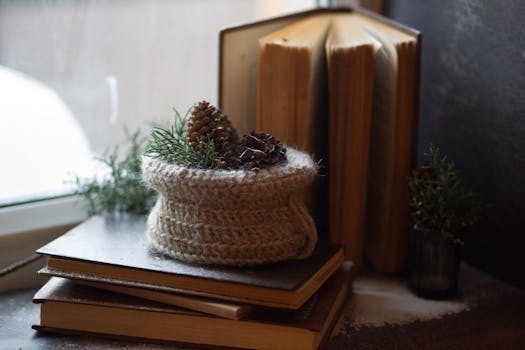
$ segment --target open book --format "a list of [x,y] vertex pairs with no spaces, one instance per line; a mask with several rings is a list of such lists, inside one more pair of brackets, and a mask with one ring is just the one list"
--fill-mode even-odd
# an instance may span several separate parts
[[220,105],[243,134],[253,129],[272,133],[289,145],[309,152],[320,161],[323,176],[305,197],[310,204],[320,232],[325,232],[323,225],[328,222],[329,239],[344,245],[346,258],[355,262],[358,268],[364,258],[364,251],[372,263],[382,271],[394,272],[402,269],[405,262],[408,225],[408,188],[406,179],[415,161],[418,102],[420,39],[419,33],[374,14],[362,10],[340,9],[318,9],[227,29],[221,32],[220,78]]

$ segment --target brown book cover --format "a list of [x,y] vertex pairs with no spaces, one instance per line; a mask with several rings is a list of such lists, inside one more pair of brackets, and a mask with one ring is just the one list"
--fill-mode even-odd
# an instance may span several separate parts
[[[333,154],[341,151],[341,140],[330,139],[328,163],[330,171],[328,175],[329,193],[339,198],[330,198],[330,227],[338,227],[335,232],[323,232],[353,250],[348,257],[360,260],[365,248],[367,257],[379,270],[393,272],[403,270],[406,255],[408,223],[408,189],[406,179],[415,162],[417,140],[418,100],[421,35],[415,30],[371,12],[358,8],[339,8],[333,9],[320,8],[225,29],[220,34],[219,105],[245,133],[257,127],[257,102],[259,98],[257,68],[261,66],[258,55],[258,40],[314,15],[354,14],[360,27],[381,47],[374,52],[374,73],[369,78],[373,80],[372,103],[372,120],[368,121],[370,133],[369,149],[363,149],[363,153],[369,157],[352,156],[354,161],[361,161],[359,173],[350,176],[355,180],[352,184],[347,177],[340,178],[344,164],[333,164],[342,160]],[[329,100],[335,92],[341,102],[345,97],[345,89],[331,89]],[[329,124],[329,110],[316,116]],[[348,191],[351,198],[347,201],[340,198],[342,191]],[[353,194],[348,189],[352,186],[359,186],[359,193]],[[334,81],[327,71],[329,83],[335,88]],[[345,136],[352,133],[347,130],[341,130]],[[275,85],[272,91],[281,91]],[[342,226],[348,227],[349,234]],[[347,221],[357,217],[352,223]],[[367,142],[364,136],[363,145]],[[289,70],[296,69],[292,65]],[[333,178],[332,174],[340,174]],[[332,108],[338,106],[332,103]]]
[[146,237],[146,217],[122,215],[116,218],[93,217],[41,248],[36,252],[49,255],[47,269],[41,272],[45,274],[87,280],[171,291],[237,301],[245,303],[296,309],[301,306],[343,262],[342,250],[340,246],[329,242],[320,242],[310,258],[302,260],[294,260],[262,266],[248,267],[229,267],[196,265],[184,263],[162,255],[150,249]]
[[110,336],[138,338],[144,340],[154,340],[261,349],[315,349],[328,334],[349,292],[351,263],[345,263],[308,301],[302,308],[294,312],[290,312],[260,308],[244,320],[229,320],[150,301],[110,292],[76,284],[66,279],[52,278],[35,296],[33,302],[41,304],[41,313],[40,324],[33,327],[41,330],[82,332]]

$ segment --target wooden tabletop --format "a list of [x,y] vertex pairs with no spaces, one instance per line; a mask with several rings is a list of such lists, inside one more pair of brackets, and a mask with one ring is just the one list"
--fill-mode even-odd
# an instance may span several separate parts
[[[430,320],[417,320],[408,324],[358,325],[353,320],[354,312],[352,302],[348,304],[334,333],[324,348],[337,350],[360,349],[517,349],[525,349],[525,291],[516,289],[470,267],[464,265],[461,270],[459,299],[468,303],[468,310]],[[0,295],[0,349],[35,349],[40,350],[47,349],[66,350],[87,348],[92,349],[174,349],[168,346],[153,344],[142,344],[94,337],[47,334],[35,332],[30,325],[38,323],[39,307],[31,302],[35,290],[27,290],[8,294]]]

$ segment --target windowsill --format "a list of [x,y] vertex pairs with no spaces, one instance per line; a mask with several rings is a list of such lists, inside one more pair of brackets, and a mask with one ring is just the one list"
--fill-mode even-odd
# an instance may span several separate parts
[[83,220],[88,217],[80,199],[76,196],[69,196],[63,195],[52,199],[29,202],[22,204],[4,207],[0,208],[0,221],[2,224],[0,227],[0,236],[8,235],[40,229],[66,225],[78,222]]
[[68,187],[61,190],[53,190],[42,192],[23,195],[12,197],[0,198],[0,210],[4,208],[11,207],[18,207],[25,204],[29,204],[39,202],[43,202],[60,198],[71,197],[73,196],[73,189]]
[[[78,197],[69,195],[62,197],[0,208],[0,270],[17,263],[33,254],[36,249],[50,241],[87,217],[86,211]],[[40,259],[22,268],[17,269],[0,278],[0,292],[36,285],[40,281],[36,276],[36,272],[44,262]]]

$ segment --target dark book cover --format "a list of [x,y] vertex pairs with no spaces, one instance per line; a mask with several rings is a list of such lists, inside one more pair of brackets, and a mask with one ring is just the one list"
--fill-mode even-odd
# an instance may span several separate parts
[[304,284],[336,254],[342,249],[339,245],[327,242],[320,242],[310,258],[302,260],[292,260],[284,262],[252,267],[231,267],[194,265],[175,260],[165,256],[151,249],[148,243],[146,235],[146,218],[141,216],[123,215],[116,217],[93,217],[36,251],[43,254],[64,259],[72,259],[90,263],[111,265],[111,266],[212,280],[223,282],[249,285],[259,287],[294,291]]

